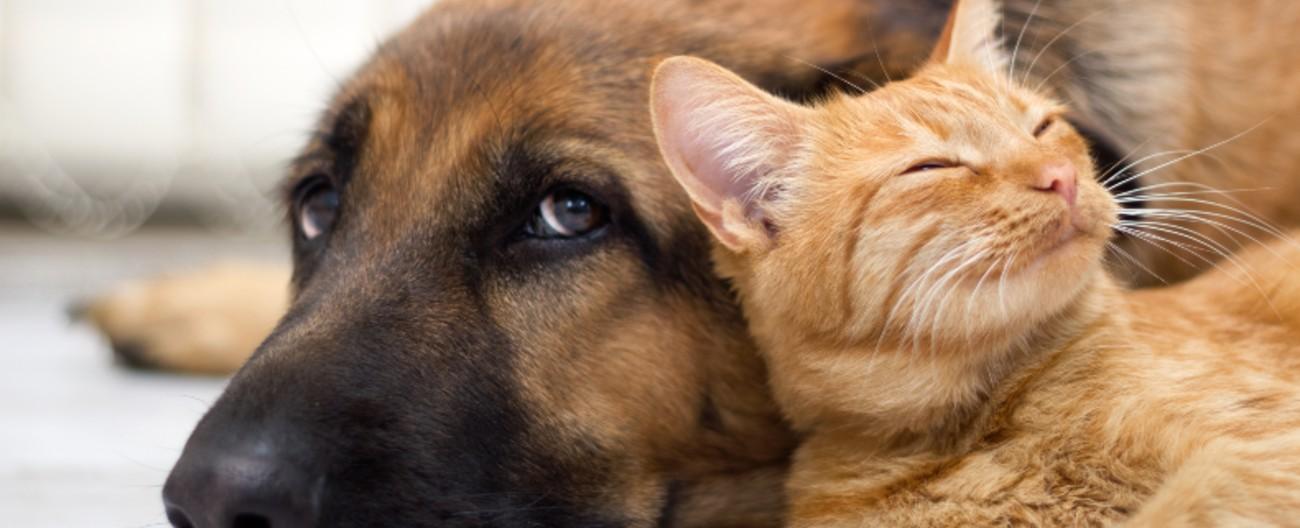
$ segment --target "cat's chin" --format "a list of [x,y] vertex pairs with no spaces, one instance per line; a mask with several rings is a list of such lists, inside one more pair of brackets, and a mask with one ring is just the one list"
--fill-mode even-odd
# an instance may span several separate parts
[[1075,232],[1046,246],[1030,264],[1021,272],[1028,280],[1041,280],[1051,283],[1057,281],[1073,281],[1086,275],[1094,268],[1100,266],[1101,256],[1101,247],[1096,238],[1081,232]]
[[[1095,227],[1098,223],[1085,221],[1078,214],[1064,222],[1059,229],[1045,237],[1031,253],[1038,255],[1021,271],[1032,280],[1069,280],[1087,275],[1093,269],[1100,266],[1107,235],[1097,235]],[[1042,277],[1040,273],[1049,273],[1048,277]]]
[[1047,244],[1032,264],[1022,271],[1020,279],[1023,284],[1029,285],[1039,307],[1048,311],[1066,305],[1082,291],[1102,266],[1102,258],[1106,239],[1084,231],[1075,231],[1051,244]]

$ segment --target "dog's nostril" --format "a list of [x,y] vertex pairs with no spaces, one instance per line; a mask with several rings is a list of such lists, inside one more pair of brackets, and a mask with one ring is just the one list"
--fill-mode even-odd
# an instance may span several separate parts
[[173,528],[194,528],[193,524],[181,510],[177,508],[170,507],[166,509],[166,516],[168,521]]
[[235,516],[233,520],[232,528],[273,528],[270,519],[261,515],[244,513]]
[[220,449],[202,445],[192,438],[164,485],[163,498],[169,521],[176,528],[288,528],[312,526],[316,523],[317,508],[316,495],[323,484],[323,479],[315,476],[273,444],[266,442],[232,442],[218,436]]

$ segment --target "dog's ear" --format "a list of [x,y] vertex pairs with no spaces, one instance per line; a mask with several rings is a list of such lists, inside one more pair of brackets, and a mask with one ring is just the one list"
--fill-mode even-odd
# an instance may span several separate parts
[[718,65],[696,58],[674,57],[658,66],[652,85],[651,103],[655,133],[663,156],[673,175],[688,194],[698,215],[725,246],[737,253],[764,249],[770,244],[772,228],[763,210],[779,185],[780,172],[788,169],[805,129],[807,109],[773,96]]
[[994,72],[1003,72],[1009,63],[997,33],[1001,22],[1001,4],[996,0],[956,0],[951,9],[947,23],[930,57],[931,63],[950,64],[967,64],[986,68]]

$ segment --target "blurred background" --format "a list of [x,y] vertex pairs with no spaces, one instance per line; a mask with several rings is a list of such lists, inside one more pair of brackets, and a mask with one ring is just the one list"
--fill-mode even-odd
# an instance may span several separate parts
[[391,32],[415,16],[431,0],[0,0],[0,360],[0,525],[116,527],[165,526],[159,498],[161,484],[193,424],[219,393],[224,380],[128,371],[114,365],[106,345],[87,328],[70,323],[64,310],[74,301],[124,280],[231,258],[288,262],[276,189],[281,170],[305,137],[333,89]]

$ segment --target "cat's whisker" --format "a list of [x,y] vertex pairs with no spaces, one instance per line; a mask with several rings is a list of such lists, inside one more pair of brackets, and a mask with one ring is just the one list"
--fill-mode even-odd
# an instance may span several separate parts
[[[1239,223],[1262,231],[1295,247],[1300,246],[1290,235],[1247,209],[1246,204],[1231,194],[1235,193],[1264,191],[1270,188],[1240,189],[1218,189],[1204,184],[1188,182],[1172,182],[1152,185],[1118,194],[1115,199],[1117,204],[1159,202],[1188,203],[1218,208],[1240,216],[1201,209],[1161,208],[1154,209],[1150,207],[1121,209],[1120,211],[1133,217],[1158,213],[1147,213],[1143,211],[1156,211],[1169,214],[1186,214],[1190,220],[1194,217],[1212,217]],[[1201,191],[1184,191],[1160,193],[1149,193],[1138,196],[1129,196],[1138,192],[1154,190],[1158,188],[1184,188],[1201,189]],[[1195,197],[1207,194],[1221,196],[1237,204],[1240,208],[1225,204],[1221,202],[1202,199]],[[1256,243],[1260,242],[1253,237],[1241,233]]]
[[1056,75],[1075,62],[1087,56],[1097,53],[1091,50],[1086,52],[1076,55],[1059,66],[1038,83],[1033,90],[1035,92],[1040,92],[1045,85]]
[[[1138,222],[1138,228],[1162,232],[1172,236],[1177,236],[1201,245],[1215,253],[1224,260],[1234,265],[1245,277],[1269,305],[1276,315],[1281,318],[1280,312],[1276,308],[1271,299],[1249,268],[1239,258],[1235,256],[1232,250],[1195,231],[1185,227],[1172,224],[1157,222]],[[1216,268],[1223,269],[1219,263],[1196,254],[1200,258],[1204,259]],[[1224,273],[1230,278],[1234,278],[1231,273]]]
[[[925,277],[925,273],[922,276],[908,285],[897,297],[893,305],[880,325],[880,333],[876,347],[877,350],[883,348],[884,340],[889,334],[895,316],[911,294],[911,291],[917,287]],[[908,263],[907,270],[902,276],[908,276],[913,268],[916,261]]]
[[[1194,198],[1177,197],[1161,200],[1166,202],[1189,203],[1220,208],[1243,216],[1239,221],[1249,220],[1251,225],[1279,238],[1279,239],[1294,245],[1298,245],[1291,236],[1281,229],[1273,225],[1266,220],[1247,210],[1235,207],[1218,202]],[[1200,212],[1210,212],[1202,210],[1194,210]]]
[[[873,31],[871,35],[873,50],[876,57],[882,73],[886,78],[887,82],[892,83],[893,81],[880,53],[878,45],[875,38],[875,34]],[[876,88],[879,88],[878,83]]]
[[1042,0],[1037,0],[1028,16],[1017,37],[1008,65],[1007,79],[1015,79],[1014,69],[1020,47],[1026,32],[1033,22],[1036,15],[1042,4]]
[[[939,303],[934,311],[934,315],[930,324],[931,344],[938,342],[940,331],[939,327],[945,310],[950,299],[959,289],[955,286],[961,282],[960,275],[963,270],[988,256],[990,250],[986,249],[981,249],[980,251],[958,266],[946,276],[943,280],[944,287],[946,291],[940,299]],[[954,279],[958,282],[949,285],[948,281]]]
[[1168,198],[1172,198],[1192,196],[1205,196],[1209,195],[1220,196],[1228,196],[1234,194],[1240,194],[1273,190],[1275,188],[1267,187],[1262,188],[1225,190],[1201,191],[1180,191],[1146,194],[1134,196],[1135,190],[1131,191],[1126,191],[1115,196],[1121,203],[1146,202]]
[[1174,246],[1200,258],[1206,263],[1213,265],[1213,261],[1207,259],[1198,253],[1205,251],[1204,249],[1191,247],[1185,244],[1152,234],[1135,228],[1131,228],[1126,226],[1116,225],[1114,228],[1119,231],[1144,242],[1170,255],[1183,263],[1189,267],[1196,268],[1201,266],[1188,260],[1180,254],[1169,249],[1156,242],[1162,242]]
[[[913,350],[919,349],[919,340],[922,335],[921,328],[926,327],[932,327],[931,314],[936,320],[939,314],[933,314],[927,309],[934,294],[942,288],[950,278],[966,264],[963,262],[934,282],[926,289],[924,294],[916,299],[920,304],[914,303],[910,331],[912,335]],[[949,253],[950,257],[946,257],[941,262],[942,264],[959,259],[966,255],[968,250],[973,247],[977,247],[983,243],[983,239],[978,237],[967,240]],[[938,264],[931,269],[939,269]]]
[[1151,141],[1151,138],[1148,138],[1125,154],[1121,159],[1115,162],[1099,175],[1096,179],[1099,182],[1104,183],[1112,177],[1114,173],[1124,170],[1127,166],[1128,161]]
[[[973,311],[974,303],[977,299],[982,286],[995,269],[997,269],[1005,257],[998,257],[997,259],[989,263],[985,271],[977,282],[968,299],[966,305],[965,316],[966,320],[970,320]],[[967,338],[971,337],[968,331]]]
[[1099,181],[1108,191],[1112,189],[1110,184],[1112,180],[1144,162],[1155,158],[1187,154],[1195,151],[1188,149],[1178,149],[1154,153],[1135,160],[1127,164],[1118,167],[1118,169],[1113,168],[1106,173]]
[[1023,85],[1027,84],[1028,79],[1037,63],[1052,46],[1062,38],[1075,29],[1095,16],[1101,13],[1109,10],[1109,8],[1095,11],[1081,18],[1060,32],[1054,37],[1042,48],[1038,52],[1025,70],[1020,84]]
[[1287,236],[1286,232],[1270,223],[1266,220],[1254,213],[1246,209],[1240,208],[1214,201],[1197,198],[1181,197],[1168,197],[1161,200],[1166,202],[1187,203],[1215,207],[1238,214],[1254,223],[1254,225],[1269,232],[1283,237]]
[[874,79],[867,75],[859,72],[850,70],[846,70],[845,73],[854,78],[863,80],[868,82],[872,85],[874,89],[879,89],[884,87]]
[[[941,286],[941,281],[928,282],[923,293],[919,296],[914,296],[912,304],[912,311],[908,328],[911,338],[913,353],[919,348],[920,329],[925,325],[928,312],[922,308],[927,304],[932,291]],[[964,255],[967,248],[975,243],[975,240],[968,240],[947,253],[927,271],[922,279],[926,279],[936,273],[943,273],[940,268],[950,262],[960,258]]]
[[[1222,259],[1229,262],[1245,276],[1245,280],[1250,282],[1260,296],[1278,318],[1282,320],[1282,312],[1273,304],[1273,300],[1256,279],[1255,273],[1251,273],[1251,269],[1228,248],[1193,230],[1176,225],[1164,224],[1160,222],[1144,222],[1143,229],[1161,230],[1170,235],[1180,235],[1190,241],[1202,244],[1217,254]],[[1214,267],[1223,269],[1221,264],[1211,262]],[[1230,278],[1239,282],[1231,273],[1224,273]]]
[[1177,188],[1188,187],[1196,189],[1200,189],[1207,194],[1222,194],[1231,199],[1240,203],[1240,201],[1230,196],[1231,194],[1272,190],[1274,187],[1241,188],[1229,189],[1220,189],[1204,184],[1192,182],[1164,182],[1140,187],[1119,193],[1115,194],[1115,197],[1126,197],[1135,194],[1147,192],[1154,190],[1172,187]]
[[[869,92],[860,86],[846,79],[842,76],[831,71],[825,68],[792,56],[787,55],[785,57],[820,71],[837,80],[857,90],[861,95]],[[881,86],[874,81],[872,82],[878,90]]]
[[1203,223],[1212,227],[1235,242],[1239,243],[1237,235],[1245,238],[1257,245],[1264,247],[1273,254],[1281,259],[1281,256],[1271,244],[1267,244],[1250,234],[1229,224],[1217,220],[1215,218],[1238,222],[1267,232],[1266,227],[1252,221],[1229,215],[1207,211],[1167,209],[1120,209],[1123,213],[1138,217],[1149,217],[1162,219],[1183,220]]
[[1106,187],[1108,191],[1120,186],[1130,181],[1163,169],[1199,155],[1201,155],[1228,144],[1254,131],[1269,121],[1271,119],[1266,119],[1251,127],[1228,138],[1208,146],[1163,163],[1151,168],[1138,172],[1119,182]]
[[1221,257],[1227,257],[1233,254],[1232,249],[1193,229],[1173,223],[1147,220],[1125,222],[1126,227],[1131,227],[1141,229],[1147,229],[1186,239],[1211,252]]
[[1004,319],[1009,317],[1007,307],[1005,294],[1006,280],[1009,274],[1010,269],[1015,261],[1019,254],[1019,250],[1010,257],[1004,266],[999,278],[999,288],[998,286],[999,302]]
[[1115,252],[1140,269],[1158,280],[1163,284],[1168,285],[1169,283],[1166,279],[1153,271],[1138,259],[1118,245],[1113,242],[1107,242],[1107,248]]
[[[913,291],[920,287],[928,279],[929,275],[950,259],[966,245],[962,244],[948,251],[933,265],[923,273],[899,294],[881,326],[881,332],[876,349],[882,348],[884,339],[887,335],[895,317],[902,306],[912,295]],[[912,266],[916,261],[908,265],[908,272],[912,271]]]
[[[1217,153],[1211,152],[1202,152],[1198,154],[1193,149],[1178,149],[1174,150],[1169,150],[1157,154],[1163,156],[1187,154],[1191,157],[1195,157],[1199,156],[1202,158],[1211,160],[1226,168],[1230,166],[1228,162],[1221,158]],[[1104,185],[1114,178],[1120,176],[1123,172],[1132,169],[1138,164],[1136,162],[1113,174],[1102,183]],[[1181,183],[1191,185],[1189,182],[1169,182],[1172,183]],[[1132,192],[1137,189],[1125,191],[1126,192]]]

